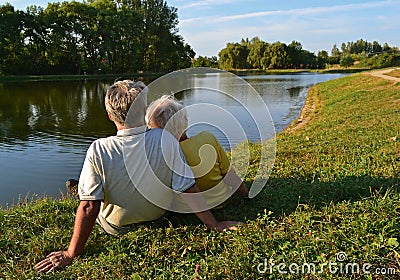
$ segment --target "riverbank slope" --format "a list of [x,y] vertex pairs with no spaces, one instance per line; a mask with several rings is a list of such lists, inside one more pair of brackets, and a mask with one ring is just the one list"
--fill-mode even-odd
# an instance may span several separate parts
[[[220,234],[206,230],[193,215],[176,215],[171,220],[171,226],[162,228],[141,227],[136,231],[120,237],[112,237],[101,234],[97,227],[92,235],[83,254],[66,270],[47,275],[45,279],[193,279],[196,275],[200,279],[255,279],[270,276],[274,279],[296,279],[309,277],[313,279],[348,279],[350,274],[353,279],[364,279],[366,271],[373,274],[373,279],[384,279],[379,273],[385,272],[389,278],[394,279],[399,276],[400,190],[400,84],[360,73],[317,85],[310,90],[307,99],[316,105],[304,115],[308,118],[306,124],[294,129],[294,124],[283,132],[277,135],[277,154],[274,168],[265,189],[256,198],[246,201],[234,196],[223,209],[215,211],[217,218],[239,219],[245,223],[236,231],[228,231]],[[36,277],[33,265],[50,252],[67,247],[71,235],[77,202],[70,197],[59,201],[44,199],[0,211],[0,279],[32,279]],[[256,169],[260,145],[252,145],[252,165],[246,180],[249,184]]]

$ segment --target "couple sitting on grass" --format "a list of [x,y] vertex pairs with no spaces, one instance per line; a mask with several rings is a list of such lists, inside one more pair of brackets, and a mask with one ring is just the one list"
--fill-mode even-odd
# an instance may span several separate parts
[[[220,231],[232,228],[239,223],[235,221],[217,221],[209,209],[223,202],[235,191],[240,195],[248,197],[248,189],[230,166],[228,158],[216,138],[210,132],[202,132],[191,138],[186,137],[187,120],[186,109],[172,97],[164,96],[152,103],[146,113],[147,97],[147,88],[143,83],[125,80],[116,82],[108,89],[105,98],[105,104],[109,119],[114,123],[117,129],[117,135],[99,139],[93,142],[88,149],[79,180],[78,191],[80,202],[76,215],[73,233],[68,249],[64,251],[52,252],[34,267],[39,272],[48,272],[66,267],[82,252],[95,224],[98,223],[105,232],[113,235],[126,233],[141,224],[158,224],[166,219],[167,209],[179,209],[186,213],[192,211],[209,229]],[[211,167],[209,158],[213,159]]]

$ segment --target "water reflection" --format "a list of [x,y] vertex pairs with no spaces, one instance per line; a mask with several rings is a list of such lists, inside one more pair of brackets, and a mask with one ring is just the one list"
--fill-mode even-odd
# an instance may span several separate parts
[[[189,125],[188,136],[192,136],[203,130],[208,130],[215,134],[225,149],[230,149],[234,147],[239,143],[245,140],[256,142],[262,139],[268,139],[274,136],[275,132],[274,126],[271,117],[266,110],[266,106],[261,99],[254,98],[253,93],[242,85],[229,89],[224,89],[224,91],[218,91],[206,88],[198,88],[186,91],[178,96],[187,109],[189,118]],[[215,107],[207,106],[208,104],[215,105]],[[199,123],[202,125],[192,126]],[[257,124],[256,120],[261,120]],[[194,107],[194,104],[199,105]]]
[[64,191],[64,181],[70,177],[78,177],[87,147],[95,138],[113,134],[115,130],[102,109],[105,83],[101,82],[45,82],[11,83],[0,84],[0,175],[2,179],[0,185],[0,204],[11,203],[17,200],[20,194],[24,197],[28,192],[31,194],[35,193],[53,195],[58,195],[60,191]]
[[[73,81],[6,83],[0,84],[0,178],[0,204],[11,204],[21,195],[38,193],[56,196],[65,190],[64,181],[69,178],[78,178],[88,146],[94,139],[115,134],[115,128],[108,118],[104,109],[104,94],[107,87],[111,84],[112,80],[102,81]],[[304,103],[308,88],[314,84],[341,76],[335,75],[307,74],[309,75],[267,75],[242,77],[258,92],[269,109],[277,131],[281,130],[297,117]],[[224,107],[238,120],[245,131],[246,138],[256,141],[260,134],[250,116],[233,96],[238,98],[256,111],[257,101],[251,98],[242,83],[228,81],[217,73],[198,75],[193,80],[177,82],[177,88],[188,87],[196,87],[196,90],[179,92],[176,96],[186,105],[197,104],[202,102]],[[227,140],[219,127],[209,127],[205,124],[198,124],[189,130],[189,135],[205,129],[211,129],[226,148],[243,140],[242,136]],[[189,121],[206,117],[213,119],[222,119],[218,112],[209,111],[199,112],[199,116],[189,114]],[[218,87],[218,91],[208,89],[213,86]],[[223,129],[228,129],[234,127],[227,124]],[[148,84],[156,77],[144,81]],[[149,101],[156,97],[150,96]],[[233,128],[231,133],[237,132]],[[232,96],[224,94],[229,92]]]
[[[59,145],[68,144],[65,138],[77,136],[80,140],[93,137],[109,135],[114,129],[107,119],[105,112],[102,108],[104,96],[104,91],[106,84],[101,82],[69,82],[52,82],[10,83],[0,85],[0,144],[15,144],[23,146],[29,145],[33,140],[39,143],[59,140]],[[81,141],[73,141],[76,143]]]

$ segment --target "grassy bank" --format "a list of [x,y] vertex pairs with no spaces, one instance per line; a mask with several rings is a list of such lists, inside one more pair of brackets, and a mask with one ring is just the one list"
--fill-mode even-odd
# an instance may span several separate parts
[[[386,275],[387,279],[397,279],[400,274],[399,254],[400,230],[400,117],[400,85],[364,74],[355,74],[340,79],[320,84],[312,88],[307,98],[310,108],[302,117],[303,126],[291,127],[277,136],[277,155],[274,168],[264,191],[248,202],[234,196],[225,208],[214,212],[218,218],[238,219],[244,222],[238,231],[228,231],[221,234],[208,231],[192,216],[177,215],[171,218],[171,226],[160,228],[143,227],[122,237],[112,237],[101,234],[96,227],[83,254],[66,270],[39,277],[46,279],[193,279],[305,279],[384,279],[384,276],[375,274],[377,268],[390,274],[395,270],[396,275]],[[68,198],[61,201],[46,199],[0,211],[0,279],[33,279],[37,277],[32,266],[52,251],[64,248],[68,245],[72,230],[77,201]],[[315,265],[316,274],[301,273],[303,264]],[[360,273],[345,274],[345,272],[357,272],[356,267],[346,264],[358,264]],[[253,155],[257,155],[259,146],[253,145]],[[280,273],[278,263],[286,264],[279,267],[288,274]],[[363,267],[373,274],[362,274]],[[251,174],[246,180],[251,183]]]

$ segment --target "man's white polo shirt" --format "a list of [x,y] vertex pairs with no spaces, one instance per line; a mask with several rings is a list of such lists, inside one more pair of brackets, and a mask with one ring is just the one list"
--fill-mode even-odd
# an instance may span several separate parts
[[193,174],[186,162],[176,139],[168,132],[161,129],[155,129],[147,130],[145,126],[135,128],[119,130],[116,135],[94,141],[88,149],[79,180],[79,196],[81,200],[102,200],[100,214],[110,223],[117,226],[121,226],[159,219],[166,211],[155,205],[143,196],[141,190],[145,190],[146,196],[151,195],[150,201],[164,201],[163,205],[171,202],[173,196],[165,193],[166,186],[181,193],[194,185]]

